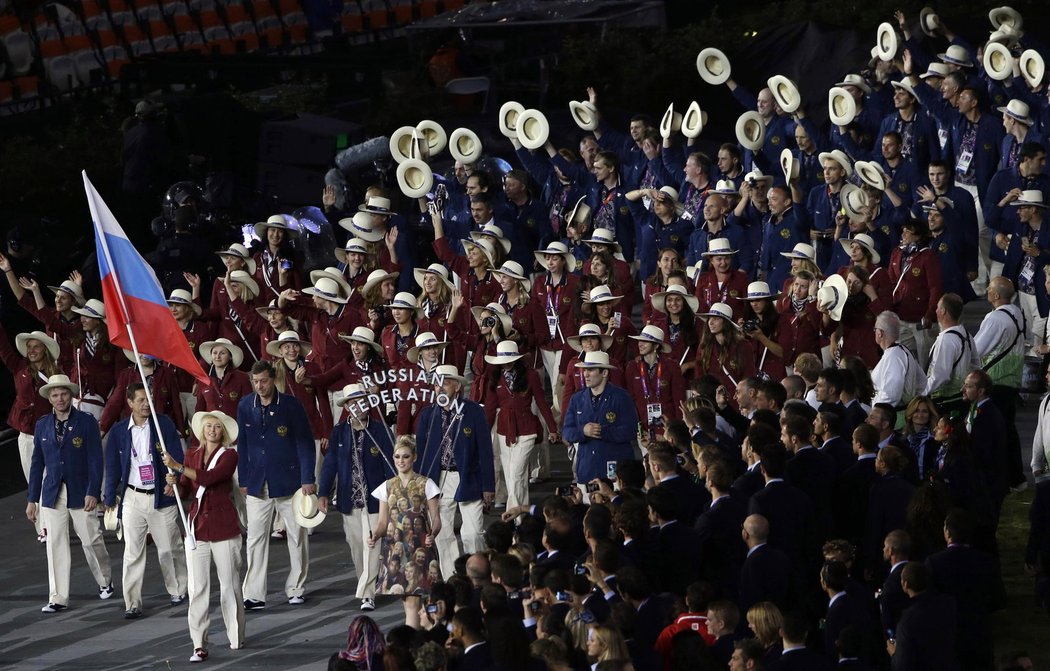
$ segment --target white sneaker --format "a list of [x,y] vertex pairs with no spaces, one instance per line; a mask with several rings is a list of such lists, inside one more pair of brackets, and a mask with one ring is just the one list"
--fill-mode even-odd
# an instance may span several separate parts
[[363,598],[360,608],[361,611],[375,611],[375,601],[371,598]]
[[300,605],[306,602],[303,596],[293,596],[288,599],[289,605]]
[[194,650],[194,654],[189,658],[190,663],[195,663],[204,662],[208,657],[208,651],[205,649],[199,648]]
[[114,594],[114,589],[111,581],[108,585],[99,587],[99,598],[102,600],[107,600]]

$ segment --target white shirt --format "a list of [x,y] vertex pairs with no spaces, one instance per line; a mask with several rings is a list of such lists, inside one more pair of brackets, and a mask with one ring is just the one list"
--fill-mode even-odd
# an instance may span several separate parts
[[[943,330],[938,336],[932,348],[926,386],[923,395],[930,396],[956,376],[961,381],[969,371],[981,367],[973,342],[963,326],[955,325]],[[954,389],[950,393],[956,393],[959,391]],[[959,335],[951,335],[952,331]],[[953,367],[957,359],[959,363]]]
[[[1023,311],[1017,305],[1009,304],[995,309],[986,315],[973,339],[979,357],[983,361],[993,353],[997,353],[1012,343],[1022,356],[1024,348],[1026,334],[1030,329]],[[1022,331],[1020,337],[1016,338],[1019,327]]]
[[896,343],[884,351],[879,361],[871,373],[872,382],[876,391],[872,404],[883,403],[898,406],[920,393],[926,385],[926,380],[920,365],[916,359],[906,347]]
[[128,485],[140,489],[154,489],[156,482],[157,474],[153,472],[150,481],[144,481],[143,475],[148,475],[155,470],[152,458],[150,440],[151,436],[149,419],[140,426],[135,424],[134,419],[129,419],[129,429],[132,437],[131,456],[129,462]]
[[[435,498],[441,495],[441,488],[428,477],[425,487],[425,495],[427,500]],[[371,492],[372,497],[380,501],[386,501],[388,498],[387,487],[387,483],[384,482]]]
[[1039,405],[1032,446],[1031,467],[1033,471],[1045,469],[1048,461],[1047,452],[1050,448],[1050,394],[1046,394]]

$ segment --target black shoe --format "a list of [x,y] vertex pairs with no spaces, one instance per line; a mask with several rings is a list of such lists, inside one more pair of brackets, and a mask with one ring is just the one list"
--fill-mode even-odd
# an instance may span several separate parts
[[265,602],[251,599],[244,599],[244,606],[245,610],[261,610],[265,608]]
[[62,611],[68,607],[65,605],[52,602],[41,608],[41,613],[54,613]]
[[142,617],[142,613],[140,609],[136,608],[132,608],[125,611],[124,619],[129,620],[138,619]]
[[181,595],[170,595],[170,603],[172,606],[176,606],[180,605],[185,602],[187,598],[186,593]]

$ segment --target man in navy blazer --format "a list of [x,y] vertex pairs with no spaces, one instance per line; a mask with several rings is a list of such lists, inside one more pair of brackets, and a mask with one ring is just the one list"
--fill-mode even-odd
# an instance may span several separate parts
[[810,650],[806,646],[806,642],[809,631],[809,626],[805,618],[798,614],[790,613],[785,615],[781,630],[783,649],[781,656],[770,668],[774,671],[830,671],[834,665],[824,656]]
[[803,558],[815,558],[819,553],[818,542],[814,533],[814,515],[811,501],[803,491],[784,480],[786,451],[781,444],[769,444],[757,448],[765,483],[764,487],[750,498],[748,513],[763,515],[769,521],[770,529],[769,543],[791,557],[801,569]]
[[34,444],[28,482],[26,516],[33,523],[39,515],[47,531],[46,546],[49,577],[49,602],[40,611],[52,614],[68,607],[70,567],[69,524],[70,519],[79,538],[89,567],[99,587],[100,598],[107,599],[113,594],[109,558],[94,512],[101,492],[103,475],[103,452],[98,424],[93,415],[72,408],[72,397],[79,394],[79,388],[64,375],[54,375],[39,390],[40,395],[50,401],[53,411],[37,421],[33,435]]
[[[946,671],[954,671],[959,668],[956,650],[956,610],[954,600],[950,595],[936,594],[932,589],[932,582],[929,571],[921,562],[908,562],[901,572],[902,589],[911,600],[911,604],[902,614],[895,633],[895,638],[887,641],[887,651],[891,658],[892,671],[924,671],[935,669]],[[986,630],[980,637],[990,639]]]
[[665,444],[654,444],[649,451],[648,462],[655,482],[664,487],[673,494],[675,500],[677,520],[683,524],[690,527],[694,525],[701,512],[710,502],[710,494],[700,485],[679,473],[676,459],[677,455],[676,451]]
[[700,574],[722,589],[723,596],[736,599],[738,591],[739,577],[746,550],[740,531],[746,515],[746,502],[731,493],[732,477],[727,464],[716,462],[707,467],[706,486],[713,499],[708,509],[700,515],[695,526],[700,547]]
[[[436,392],[448,399],[446,405],[432,404],[423,408],[419,416],[417,427],[418,472],[432,479],[442,490],[440,503],[441,529],[435,540],[443,577],[447,580],[455,573],[454,561],[462,552],[473,554],[484,550],[483,509],[493,502],[495,494],[495,475],[490,429],[481,406],[463,396],[462,391],[466,382],[454,365],[441,365],[436,370],[437,381]],[[457,507],[462,518],[460,534],[462,549],[454,531],[454,524]]]
[[837,642],[843,631],[849,626],[861,636],[862,643],[859,657],[871,661],[873,657],[873,647],[871,637],[873,626],[869,612],[865,603],[846,590],[849,580],[849,570],[844,563],[837,561],[825,562],[820,574],[821,587],[829,599],[824,628],[824,651],[830,662],[837,663],[839,656]]
[[740,572],[739,589],[739,603],[741,612],[746,613],[751,606],[762,601],[770,601],[785,609],[793,592],[794,564],[785,553],[767,543],[770,532],[769,521],[761,515],[752,514],[745,519],[741,535],[748,549],[747,554]]
[[318,486],[318,506],[323,512],[328,513],[330,495],[336,482],[336,508],[342,515],[344,533],[358,577],[356,597],[362,600],[361,610],[374,610],[375,585],[380,566],[380,547],[369,547],[367,541],[379,518],[379,501],[370,494],[395,472],[392,463],[393,448],[388,428],[368,415],[367,394],[362,384],[350,384],[342,389],[342,402],[349,412],[349,419],[336,425],[332,430],[327,453],[322,464]]
[[268,361],[258,361],[252,367],[251,378],[255,392],[243,398],[238,405],[238,480],[241,490],[246,496],[248,527],[246,548],[247,564],[243,588],[246,611],[265,608],[271,520],[276,509],[284,519],[291,568],[284,588],[290,605],[302,605],[309,560],[307,531],[296,522],[291,497],[300,489],[305,496],[317,493],[314,478],[316,459],[313,435],[304,407],[294,396],[276,390],[274,368]]
[[646,494],[650,522],[656,525],[658,529],[656,541],[660,566],[660,581],[658,585],[661,591],[677,594],[685,594],[687,586],[699,578],[699,547],[698,536],[692,527],[677,519],[677,500],[673,492],[663,483],[649,489]]
[[1008,491],[1007,478],[1006,423],[1001,411],[990,397],[993,381],[986,371],[978,369],[971,372],[965,378],[962,391],[965,399],[971,403],[966,421],[966,425],[970,438],[970,442],[979,471],[984,475],[987,488],[994,506],[996,525],[1003,501]]
[[122,584],[126,619],[136,619],[142,615],[142,586],[146,562],[147,534],[151,535],[156,546],[158,561],[171,605],[179,605],[185,601],[187,590],[187,569],[177,507],[172,486],[164,483],[164,475],[167,471],[162,462],[162,451],[167,450],[177,462],[183,462],[183,451],[180,436],[172,420],[164,415],[152,416],[145,388],[139,381],[128,385],[127,400],[130,410],[129,421],[115,423],[110,432],[106,454],[106,478],[104,504],[107,508],[118,504],[125,543]]
[[483,614],[479,609],[472,607],[459,608],[452,617],[451,628],[451,638],[460,642],[463,647],[463,653],[451,666],[458,671],[488,671],[492,668],[494,663],[490,646],[484,637]]
[[889,573],[877,595],[882,632],[890,638],[894,637],[900,617],[911,601],[901,585],[901,574],[911,555],[911,537],[905,530],[893,530],[884,539],[883,556],[890,566]]

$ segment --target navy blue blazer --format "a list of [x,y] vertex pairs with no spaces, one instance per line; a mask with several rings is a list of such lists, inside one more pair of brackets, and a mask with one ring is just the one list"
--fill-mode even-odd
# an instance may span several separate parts
[[[334,483],[338,482],[336,493],[336,509],[343,514],[351,514],[353,510],[351,485],[353,481],[354,468],[353,449],[353,431],[348,420],[336,425],[332,430],[327,452],[323,460],[318,487],[318,496],[330,496]],[[362,449],[360,457],[364,480],[366,505],[369,513],[379,513],[379,501],[371,496],[371,492],[392,476],[392,447],[389,431],[381,422],[371,419],[358,438]]]
[[[891,661],[892,671],[925,671],[933,669],[953,671],[959,667],[956,649],[957,627],[955,601],[951,596],[939,595],[927,591],[914,597],[911,604],[902,614],[896,630],[896,650]],[[978,634],[984,638],[990,638],[987,631]]]
[[[491,437],[491,430],[486,421],[484,411],[479,404],[464,398],[457,401],[462,404],[461,417],[452,419],[449,429],[454,432],[453,453],[460,482],[454,498],[458,503],[480,500],[484,492],[495,492],[495,476]],[[441,472],[440,444],[443,436],[441,407],[433,404],[425,407],[420,413],[417,428],[417,472],[430,478],[436,482],[440,482]]]
[[902,614],[910,602],[910,597],[904,592],[900,577],[906,564],[902,564],[891,570],[884,582],[878,597],[878,602],[882,632],[889,637],[895,637],[898,624]]
[[[607,475],[607,462],[634,458],[634,442],[639,421],[634,400],[623,388],[607,383],[596,404],[592,399],[594,393],[587,387],[573,394],[564,412],[562,435],[567,442],[578,444],[576,471],[578,481],[584,483]],[[601,438],[592,438],[585,436],[583,430],[585,425],[594,422],[602,425]]]
[[[106,476],[104,504],[108,507],[114,505],[116,496],[124,497],[124,492],[128,485],[128,476],[131,463],[132,435],[129,426],[131,419],[126,418],[119,421],[111,428],[105,457],[107,477]],[[154,508],[159,509],[175,505],[175,498],[164,493],[165,487],[164,476],[168,471],[163,464],[158,429],[167,450],[177,462],[182,463],[184,458],[181,440],[174,424],[170,418],[163,414],[154,416],[155,421],[150,423],[150,433],[151,453],[155,476],[154,499]]]
[[793,563],[785,553],[774,547],[766,544],[757,547],[744,561],[740,573],[738,602],[742,613],[746,613],[750,607],[761,601],[770,601],[785,609],[789,604],[793,595]]
[[735,598],[738,587],[740,569],[746,553],[746,547],[739,532],[746,516],[746,501],[733,493],[716,501],[697,519],[695,527],[700,545],[700,574],[713,583],[722,587],[728,598]]
[[275,498],[290,496],[303,485],[313,484],[316,461],[314,439],[304,407],[295,397],[275,391],[271,404],[264,407],[259,404],[257,394],[253,393],[243,398],[238,405],[238,479],[240,487],[246,488],[249,496],[260,497],[265,484],[268,488],[268,497]]
[[751,497],[749,504],[749,514],[760,514],[768,519],[770,526],[769,544],[780,549],[793,558],[800,560],[807,552],[814,550],[816,545],[813,506],[808,496],[800,489],[785,481],[777,481],[768,483]]
[[44,507],[54,508],[62,484],[66,484],[66,504],[68,509],[82,509],[86,495],[98,498],[102,488],[103,470],[102,446],[98,423],[92,415],[75,409],[71,409],[63,441],[59,445],[55,435],[55,416],[53,412],[46,415],[37,421],[34,431],[34,443],[29,476],[27,501],[38,502]]

